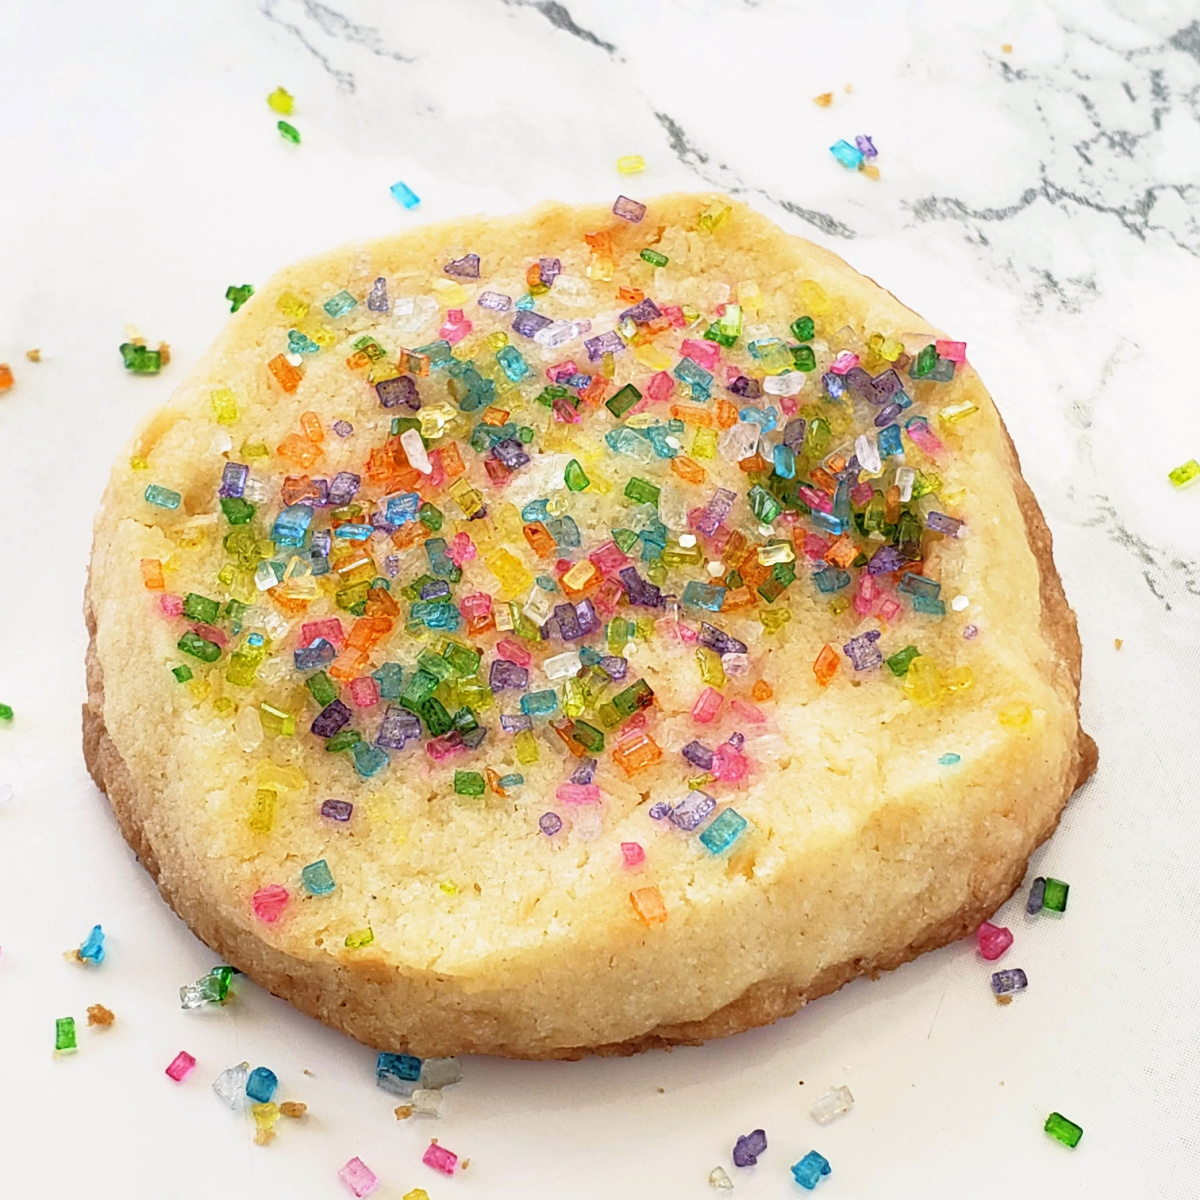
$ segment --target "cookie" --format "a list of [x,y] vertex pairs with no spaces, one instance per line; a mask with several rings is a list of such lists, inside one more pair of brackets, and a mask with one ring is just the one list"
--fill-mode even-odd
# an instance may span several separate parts
[[510,219],[469,218],[341,249],[284,270],[246,302],[167,406],[147,420],[115,467],[97,518],[86,605],[91,638],[83,737],[90,770],[168,903],[223,958],[295,1006],[381,1050],[565,1058],[697,1041],[776,1020],[861,973],[875,974],[971,931],[1009,896],[1097,755],[1077,720],[1080,643],[1051,558],[1050,537],[995,407],[958,344],[836,257],[721,195],[674,195],[611,207],[548,205]]

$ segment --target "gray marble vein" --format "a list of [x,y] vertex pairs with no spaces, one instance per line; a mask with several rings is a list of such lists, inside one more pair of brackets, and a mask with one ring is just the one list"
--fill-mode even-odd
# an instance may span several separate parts
[[617,46],[602,39],[590,30],[578,25],[567,8],[554,0],[503,0],[504,4],[510,7],[532,8],[538,12],[555,28],[607,52],[611,56],[617,56]]

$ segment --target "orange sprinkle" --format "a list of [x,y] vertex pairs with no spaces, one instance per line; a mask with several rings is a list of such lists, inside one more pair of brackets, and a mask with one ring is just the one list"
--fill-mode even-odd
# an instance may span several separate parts
[[844,470],[847,464],[846,460],[842,455],[834,453],[827,459],[825,465],[829,471],[835,475]]
[[299,599],[286,595],[281,586],[277,586],[267,591],[273,602],[282,612],[291,615],[303,614],[308,608],[308,600]]
[[813,670],[819,685],[823,687],[827,686],[839,669],[841,659],[835,649],[827,643],[819,653],[813,665]]
[[770,470],[771,465],[760,453],[756,453],[745,458],[739,461],[738,465],[743,472],[750,473],[762,473]]
[[161,591],[165,590],[161,560],[148,558],[140,560],[139,566],[144,587],[148,590]]
[[290,393],[296,391],[303,377],[302,373],[295,367],[291,365],[282,353],[268,361],[267,366],[283,390]]
[[388,591],[382,588],[373,588],[368,590],[368,597],[365,609],[365,616],[378,618],[389,617],[395,617],[399,615],[399,607]]
[[774,693],[772,688],[765,680],[759,679],[752,687],[751,694],[754,700],[761,702],[772,699]]
[[889,524],[895,524],[899,521],[900,509],[900,490],[898,486],[892,485],[888,489],[885,495],[885,521]]
[[827,108],[831,106],[834,98],[833,92],[827,92],[814,97],[813,102],[822,108]]
[[308,468],[314,465],[323,455],[323,450],[307,438],[295,433],[288,435],[277,448],[277,454],[294,462],[302,468]]
[[627,774],[631,776],[638,771],[659,761],[662,757],[661,747],[645,732],[638,731],[618,744],[613,750],[612,757]]
[[847,535],[842,535],[834,543],[825,554],[826,561],[844,569],[848,568],[857,556],[859,552],[857,547],[851,538]]
[[655,885],[637,889],[630,893],[630,901],[638,919],[647,927],[665,923],[668,915],[661,893]]
[[465,467],[456,441],[450,441],[436,452],[440,455],[441,466],[448,480],[454,479],[463,473]]
[[10,366],[6,363],[0,363],[0,392],[9,390],[14,384],[14,377]]
[[362,351],[356,351],[345,360],[346,366],[352,370],[360,370],[369,367],[371,360],[367,354]]
[[550,557],[555,553],[556,543],[542,522],[533,522],[523,526],[522,531],[527,542],[537,555],[542,558]]
[[1013,48],[1012,44],[1004,43],[1001,47],[1002,53],[1008,54],[1013,52]]
[[510,412],[491,405],[484,413],[482,417],[482,423],[492,427],[504,425],[510,416]]
[[321,443],[324,438],[324,433],[319,416],[315,412],[307,411],[300,416],[300,425],[305,438],[314,443]]
[[727,590],[722,603],[721,612],[735,611],[752,606],[756,603],[754,594],[747,585],[739,588]]
[[704,468],[689,457],[683,456],[678,456],[670,460],[670,470],[689,484],[702,484],[706,478],[706,472]]
[[593,377],[592,381],[580,395],[581,402],[590,405],[598,405],[604,398],[608,385],[608,381],[598,374]]
[[717,403],[716,414],[716,422],[719,428],[724,429],[731,428],[738,420],[738,407],[724,398],[720,398]]
[[115,1017],[112,1011],[100,1004],[88,1006],[87,1013],[89,1026],[109,1027],[115,1022]]
[[675,419],[681,420],[688,424],[709,428],[713,426],[713,415],[706,406],[696,404],[676,403],[670,408],[670,416]]
[[356,620],[345,642],[346,648],[364,651],[369,651],[385,636],[392,630],[394,622],[386,617],[370,617],[364,616]]
[[369,664],[369,657],[366,653],[351,647],[345,647],[327,670],[330,676],[340,681],[346,682],[363,673]]
[[612,244],[611,233],[606,230],[594,233],[585,233],[584,238],[586,244],[601,257],[612,257]]
[[820,466],[812,470],[811,477],[814,484],[830,495],[835,495],[837,488],[837,482],[830,473]]
[[618,295],[621,300],[629,304],[634,305],[638,304],[645,298],[645,294],[641,289],[622,286],[618,290]]
[[593,586],[600,582],[603,577],[598,568],[587,559],[582,559],[571,567],[560,579],[560,583],[565,593],[572,599],[581,596]]

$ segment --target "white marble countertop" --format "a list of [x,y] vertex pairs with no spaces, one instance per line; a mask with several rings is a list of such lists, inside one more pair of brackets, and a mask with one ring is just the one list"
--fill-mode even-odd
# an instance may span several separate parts
[[[1200,832],[1194,773],[1200,628],[1200,488],[1173,490],[1166,472],[1200,452],[1191,352],[1200,305],[1200,20],[1183,0],[844,3],[819,7],[778,0],[513,0],[8,3],[0,11],[0,361],[12,362],[17,386],[0,397],[0,455],[7,502],[0,528],[0,695],[18,714],[0,733],[0,782],[15,791],[0,813],[0,1194],[148,1197],[346,1196],[335,1170],[356,1153],[379,1173],[388,1200],[422,1185],[431,1196],[708,1196],[707,1171],[724,1162],[745,1197],[797,1196],[786,1166],[815,1145],[835,1166],[821,1196],[889,1197],[1185,1196],[1197,1186],[1200,962],[1191,923]],[[1056,558],[1084,634],[1084,721],[1101,746],[1101,768],[1033,865],[1072,883],[1070,913],[1051,929],[1006,906],[1032,986],[1017,1004],[999,1010],[969,943],[929,955],[875,983],[859,981],[780,1025],[700,1048],[627,1060],[542,1065],[471,1059],[439,1122],[397,1124],[372,1081],[372,1054],[248,985],[224,1012],[181,1013],[175,995],[214,961],[158,899],[84,772],[78,733],[85,637],[80,610],[92,515],[110,465],[142,413],[164,401],[224,322],[224,291],[317,249],[465,211],[513,211],[547,196],[579,201],[716,185],[839,253],[964,341],[1002,409],[1055,537]],[[207,1090],[217,1071],[244,1057],[271,1065],[313,1115],[264,1151]],[[118,1013],[110,1033],[83,1031],[77,1056],[52,1058],[53,1018],[101,1001]],[[127,376],[116,350],[128,323],[172,347],[172,363],[155,379]],[[881,180],[840,168],[826,147],[859,132],[875,137]],[[818,1091],[845,1081],[859,1100],[850,1116],[822,1130],[806,1114]],[[110,934],[110,961],[92,974],[60,959],[99,920]],[[295,94],[299,147],[281,140],[264,96],[279,83]],[[771,1145],[757,1169],[736,1172],[727,1157],[735,1136],[764,1126]],[[474,1161],[451,1182],[419,1163],[430,1135]],[[1051,1108],[1085,1126],[1081,1147],[1066,1152],[1040,1131]],[[193,1079],[176,1087],[161,1072],[181,1047],[201,1060]],[[649,165],[632,180],[616,175],[614,159],[637,152]],[[410,214],[387,192],[399,179],[423,198]]]

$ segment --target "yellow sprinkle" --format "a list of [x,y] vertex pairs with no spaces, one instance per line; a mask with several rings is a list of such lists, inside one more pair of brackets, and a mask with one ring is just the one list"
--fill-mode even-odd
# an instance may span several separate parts
[[40,349],[35,348],[25,351],[26,360],[36,363],[41,362],[41,353]]
[[1030,723],[1032,716],[1032,710],[1028,704],[1017,704],[1001,710],[998,716],[1001,725],[1012,728],[1020,728]]
[[448,895],[456,895],[459,889],[453,880],[444,880],[439,885],[441,891]]
[[345,945],[347,948],[356,949],[362,948],[372,943],[375,939],[371,927],[367,927],[348,934],[345,939]]
[[939,416],[942,421],[948,423],[955,423],[979,411],[977,405],[969,400],[965,400],[943,407],[939,412]]
[[146,470],[149,466],[148,462],[143,456],[134,455],[129,459],[131,469],[136,470]]
[[430,286],[440,302],[448,307],[456,307],[466,302],[469,296],[468,292],[460,283],[446,278],[439,278],[431,281]]
[[267,98],[267,102],[272,110],[284,115],[290,114],[294,107],[294,97],[282,87],[277,87]]
[[641,172],[645,167],[645,163],[644,158],[640,155],[631,155],[618,158],[616,161],[617,170],[623,174],[633,174]]
[[832,92],[827,92],[814,97],[812,102],[821,107],[827,108],[832,105],[834,97]]

